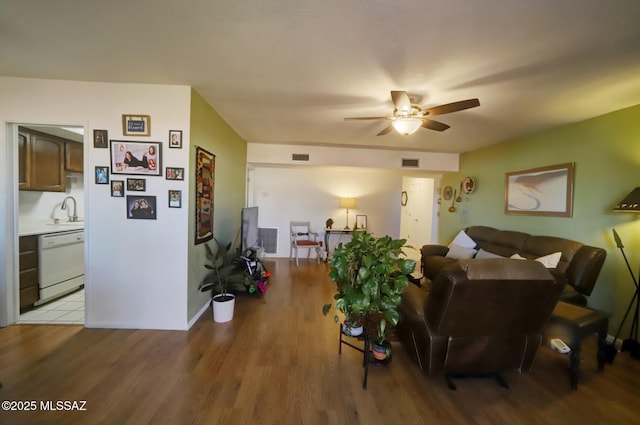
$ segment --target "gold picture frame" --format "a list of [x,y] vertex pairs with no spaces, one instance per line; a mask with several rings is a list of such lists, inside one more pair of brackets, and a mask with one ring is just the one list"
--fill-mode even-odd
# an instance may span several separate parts
[[505,213],[515,215],[530,215],[564,217],[571,217],[573,212],[574,163],[565,163],[550,166],[506,173],[505,180]]
[[151,123],[150,119],[150,115],[132,114],[123,114],[122,116],[123,136],[150,136],[150,127]]

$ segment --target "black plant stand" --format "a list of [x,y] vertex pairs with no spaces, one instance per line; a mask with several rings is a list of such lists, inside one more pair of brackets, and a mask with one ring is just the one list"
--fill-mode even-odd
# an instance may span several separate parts
[[[363,361],[362,366],[364,369],[363,385],[362,388],[367,390],[368,373],[370,349],[371,345],[371,339],[368,330],[365,328],[362,335],[355,337],[347,335],[343,332],[343,328],[342,324],[339,324],[339,355],[342,351],[342,344],[346,345],[362,353],[363,355]],[[349,338],[354,339],[365,343],[363,347],[356,345],[345,339],[344,336]]]
[[635,287],[635,292],[626,311],[615,336],[614,343],[631,310],[634,309],[634,316],[632,322],[628,339],[623,340],[621,348],[621,352],[629,351],[632,358],[636,359],[640,359],[640,344],[638,341],[638,324],[640,313],[640,305],[639,284],[631,268],[625,253],[624,250],[624,246],[617,232],[613,228],[613,234],[618,248],[620,249]]

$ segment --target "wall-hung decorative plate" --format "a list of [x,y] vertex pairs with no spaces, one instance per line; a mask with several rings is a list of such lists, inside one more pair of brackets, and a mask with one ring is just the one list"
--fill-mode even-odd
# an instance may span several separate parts
[[444,200],[449,200],[452,198],[453,190],[451,186],[446,186],[443,190],[443,191],[442,195]]
[[462,186],[462,190],[463,190],[465,194],[470,194],[474,191],[476,187],[476,183],[474,179],[471,177],[466,177],[463,181]]

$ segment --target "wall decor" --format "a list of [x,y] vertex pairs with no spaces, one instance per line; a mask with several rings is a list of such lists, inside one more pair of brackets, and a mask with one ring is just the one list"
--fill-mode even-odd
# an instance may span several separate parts
[[95,169],[95,184],[108,184],[109,182],[109,167],[105,166],[96,166]]
[[444,187],[442,195],[444,200],[450,200],[452,196],[453,192],[453,190],[451,186],[447,186],[445,187]]
[[574,163],[566,163],[556,165],[506,173],[505,190],[505,214],[532,215],[566,217],[572,217],[574,172]]
[[196,164],[195,217],[196,226],[195,231],[195,244],[203,243],[213,238],[214,200],[215,166],[215,155],[207,151],[200,147],[196,147]]
[[168,193],[168,204],[169,208],[181,208],[181,191],[179,190],[169,190]]
[[137,178],[127,178],[127,190],[130,191],[146,191],[146,181],[145,179]]
[[130,114],[122,114],[123,136],[150,136],[150,116],[137,114],[136,115]]
[[130,141],[110,140],[110,146],[111,166],[112,174],[143,175],[158,176],[162,176],[162,144],[159,142],[136,142]]
[[475,180],[471,177],[466,177],[463,181],[461,186],[461,190],[466,194],[470,194],[474,192],[476,188],[476,184]]
[[127,213],[127,219],[156,219],[156,196],[126,195]]
[[361,230],[367,229],[367,215],[356,215],[356,220],[354,229],[356,230],[360,229]]
[[94,129],[93,134],[94,148],[108,148],[108,131],[106,130],[102,130]]
[[182,148],[182,131],[180,130],[169,130],[169,148]]
[[168,167],[166,167],[166,171],[165,176],[166,180],[184,180],[184,168]]
[[401,194],[401,206],[406,206],[408,201],[408,196],[407,191],[402,191]]
[[112,180],[111,183],[111,196],[114,197],[124,197],[124,181],[120,180]]

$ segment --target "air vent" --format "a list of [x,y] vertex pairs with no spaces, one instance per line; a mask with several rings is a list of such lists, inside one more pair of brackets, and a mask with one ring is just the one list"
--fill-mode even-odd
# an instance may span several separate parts
[[417,168],[419,167],[419,159],[411,159],[403,158],[402,161],[402,167],[406,167]]
[[258,228],[258,244],[264,248],[264,252],[268,254],[277,254],[278,238],[278,228]]
[[292,160],[295,161],[309,161],[310,157],[309,154],[292,154]]

